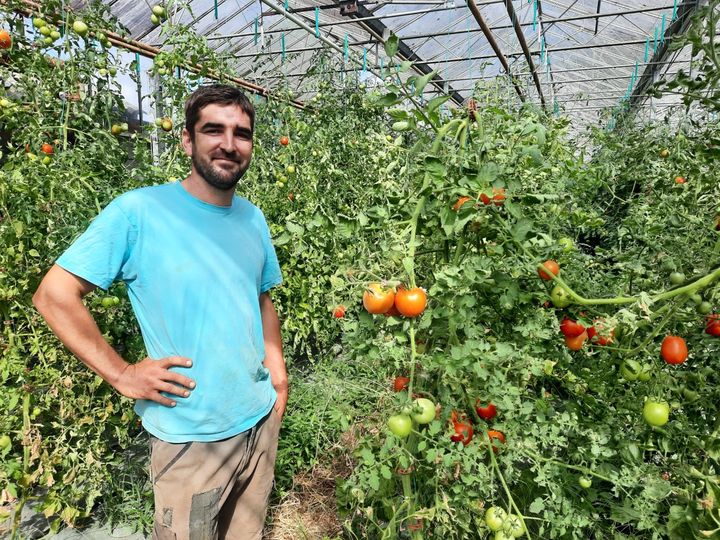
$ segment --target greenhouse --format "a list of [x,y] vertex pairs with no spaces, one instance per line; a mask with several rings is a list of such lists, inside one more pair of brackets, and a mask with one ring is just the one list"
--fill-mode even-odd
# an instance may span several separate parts
[[347,0],[312,2],[302,0],[1,0],[0,10],[0,405],[0,534],[3,538],[357,540],[508,539],[687,540],[720,537],[720,375],[720,123],[720,0]]

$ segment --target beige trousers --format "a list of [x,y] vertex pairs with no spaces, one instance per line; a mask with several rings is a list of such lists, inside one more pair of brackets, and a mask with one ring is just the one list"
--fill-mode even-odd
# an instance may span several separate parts
[[273,410],[251,429],[229,439],[213,442],[168,443],[151,436],[151,467],[155,504],[153,540],[261,540],[269,496],[272,489],[280,421],[278,414]]

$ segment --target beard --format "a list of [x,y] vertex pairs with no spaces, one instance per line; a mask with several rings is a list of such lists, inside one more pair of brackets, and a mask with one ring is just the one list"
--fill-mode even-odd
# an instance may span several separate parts
[[[223,155],[222,157],[235,161],[237,168],[231,169],[225,169],[213,164],[213,156],[205,158],[196,157],[194,154],[191,159],[194,167],[200,176],[211,186],[222,191],[228,191],[233,190],[248,168],[249,162],[243,165],[236,157],[229,155]],[[222,156],[214,156],[216,158]]]

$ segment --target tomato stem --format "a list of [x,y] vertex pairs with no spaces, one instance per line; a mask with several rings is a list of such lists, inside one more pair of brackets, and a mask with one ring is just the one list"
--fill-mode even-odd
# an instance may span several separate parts
[[532,538],[527,528],[523,514],[518,507],[513,498],[508,486],[500,469],[493,450],[492,443],[488,435],[487,435],[483,429],[483,435],[484,445],[486,446],[490,456],[492,464],[499,478],[508,499],[508,503],[514,510],[516,514],[522,523],[525,535],[528,539]]

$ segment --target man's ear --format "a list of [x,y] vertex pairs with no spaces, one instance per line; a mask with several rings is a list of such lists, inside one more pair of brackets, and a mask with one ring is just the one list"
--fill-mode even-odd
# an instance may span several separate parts
[[187,128],[183,128],[182,133],[182,146],[187,156],[192,156],[192,140],[189,132]]

